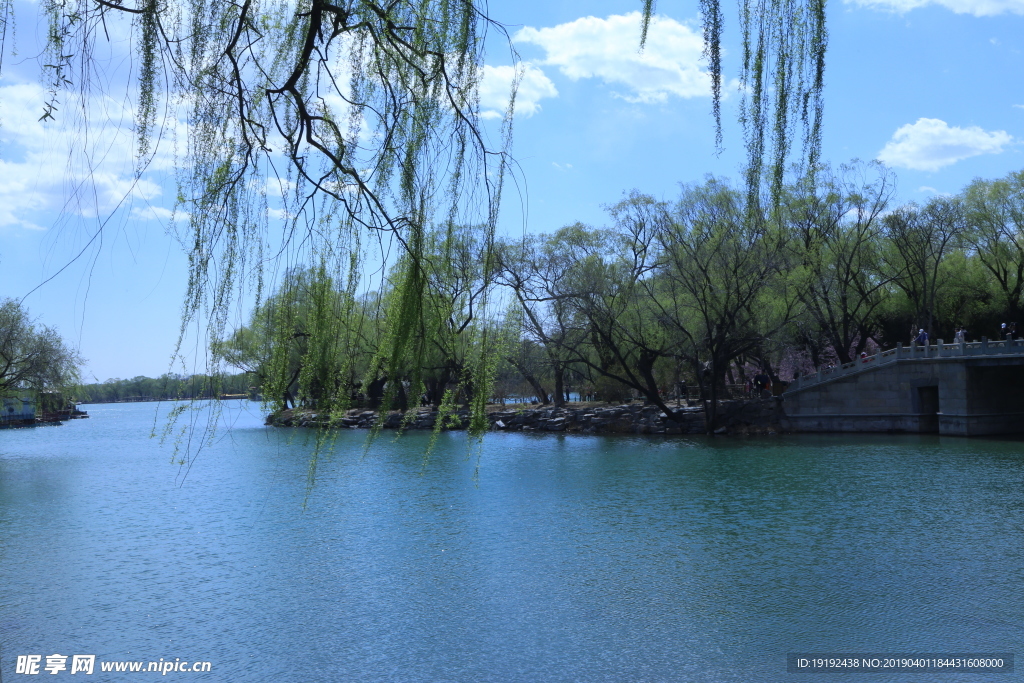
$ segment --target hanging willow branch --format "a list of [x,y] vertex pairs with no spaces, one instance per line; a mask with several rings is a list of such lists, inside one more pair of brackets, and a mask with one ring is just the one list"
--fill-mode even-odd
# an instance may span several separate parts
[[[42,118],[58,116],[61,90],[90,81],[92,44],[108,35],[108,26],[118,21],[130,23],[135,43],[135,119],[140,173],[163,143],[184,147],[177,165],[178,215],[187,224],[178,233],[189,254],[190,272],[182,327],[208,315],[212,340],[223,340],[231,302],[252,285],[261,293],[264,264],[285,253],[286,262],[314,264],[348,291],[354,291],[369,234],[384,250],[399,248],[404,276],[390,281],[403,291],[387,298],[391,322],[377,371],[393,378],[414,364],[423,347],[410,336],[423,325],[422,283],[430,278],[435,264],[423,254],[424,234],[434,224],[478,225],[480,244],[490,250],[507,163],[512,105],[506,113],[496,147],[488,146],[480,129],[477,87],[483,63],[483,42],[488,31],[504,32],[475,0],[238,0],[45,0],[40,4],[49,24],[46,66],[50,94]],[[333,327],[324,320],[310,326],[309,347],[323,356]],[[299,376],[304,384],[331,385],[309,368]],[[272,211],[285,217],[284,238],[276,243]],[[0,0],[4,32],[12,14],[10,2]],[[268,191],[283,194],[280,209],[268,202]]]
[[[767,178],[771,205],[777,206],[781,197],[785,170],[791,161],[794,144],[799,142],[798,164],[812,177],[820,161],[825,58],[828,41],[824,0],[742,0],[739,4],[739,23],[742,36],[742,65],[739,81],[743,93],[740,112],[747,154],[746,178],[749,209],[756,212],[761,203],[762,184]],[[716,145],[721,149],[722,41],[724,26],[720,0],[699,0],[703,21],[704,53],[712,83],[712,103],[716,132]],[[653,0],[645,0],[641,45],[645,41],[654,10]]]
[[[487,17],[485,4],[477,0],[41,0],[39,5],[48,22],[46,80],[50,93],[41,118],[55,118],[62,90],[85,88],[101,67],[92,60],[93,45],[109,36],[109,25],[119,21],[131,26],[135,52],[135,112],[139,174],[164,144],[176,144],[179,236],[189,255],[190,271],[181,329],[207,316],[215,362],[223,356],[229,310],[240,293],[254,290],[261,301],[266,263],[313,268],[288,284],[255,326],[268,336],[252,348],[269,348],[265,386],[287,406],[294,388],[334,411],[345,407],[354,380],[356,347],[376,346],[362,382],[390,381],[388,396],[394,398],[399,379],[429,394],[427,372],[445,372],[444,406],[459,396],[477,412],[472,423],[482,428],[483,400],[494,372],[496,333],[488,332],[487,301],[492,280],[494,231],[508,160],[515,87],[494,148],[487,144],[480,128],[478,88],[486,33],[505,29]],[[783,171],[802,124],[802,160],[812,170],[820,151],[825,32],[824,0],[742,0],[739,21],[743,39],[741,120],[745,130],[749,208],[756,216],[764,177],[776,199],[781,195]],[[722,14],[719,0],[700,0],[717,141],[721,146]],[[371,345],[359,320],[372,306],[355,304],[368,235],[381,245],[379,315],[386,321]],[[468,316],[455,325],[452,289],[451,251],[456,243],[477,253]],[[11,0],[0,0],[0,41],[5,41],[14,10]],[[655,10],[654,0],[643,0],[642,46]],[[283,238],[272,238],[278,228],[271,214],[284,220]],[[283,196],[279,208],[267,199],[271,192]],[[474,226],[469,238],[454,227]],[[292,362],[300,346],[303,363]]]

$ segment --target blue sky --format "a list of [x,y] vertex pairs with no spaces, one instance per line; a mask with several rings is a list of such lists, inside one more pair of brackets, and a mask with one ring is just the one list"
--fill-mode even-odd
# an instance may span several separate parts
[[[57,327],[87,357],[86,379],[159,374],[168,370],[186,281],[186,260],[164,226],[175,192],[166,181],[175,164],[172,146],[166,145],[149,170],[134,184],[130,154],[134,146],[123,96],[114,88],[89,104],[92,119],[85,136],[68,133],[76,115],[70,109],[57,124],[38,123],[42,97],[34,58],[6,59],[0,86],[0,295],[20,298],[41,323]],[[513,153],[519,163],[518,185],[508,184],[501,220],[505,232],[548,231],[576,221],[601,225],[607,206],[633,188],[668,200],[676,195],[679,184],[698,181],[707,173],[736,178],[743,158],[742,138],[734,119],[739,96],[733,91],[723,104],[725,151],[716,156],[706,66],[701,60],[697,3],[660,1],[646,51],[637,53],[639,1],[491,2],[491,16],[507,25],[522,61]],[[997,178],[1024,167],[1024,0],[887,0],[883,2],[833,2],[827,7],[830,38],[826,77],[823,157],[835,165],[854,158],[883,160],[897,173],[899,200],[920,202],[937,193],[955,193],[976,177]],[[495,48],[488,58],[481,95],[484,109],[501,110],[512,68],[508,51]],[[739,48],[733,6],[724,6],[727,20],[723,69],[727,84],[737,77]],[[18,26],[20,45],[31,44],[34,22],[22,20]],[[201,357],[201,345],[193,345],[192,356]]]

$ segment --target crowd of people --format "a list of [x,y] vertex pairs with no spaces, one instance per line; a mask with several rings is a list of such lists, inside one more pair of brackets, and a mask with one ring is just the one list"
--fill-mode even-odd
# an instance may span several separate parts
[[[1008,339],[1012,340],[1017,339],[1017,322],[1004,323],[1000,325],[997,339]],[[918,328],[916,335],[912,335],[913,337],[912,341],[919,345],[927,345],[929,342],[929,334],[922,328]],[[966,327],[960,326],[955,327],[954,343],[966,343],[968,340]]]

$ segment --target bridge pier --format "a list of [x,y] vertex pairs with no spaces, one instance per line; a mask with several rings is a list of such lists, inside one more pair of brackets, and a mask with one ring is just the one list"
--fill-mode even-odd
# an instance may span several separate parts
[[970,436],[1024,432],[1024,398],[1021,394],[1021,389],[1024,385],[1024,362],[1010,358],[975,359],[965,363],[964,392],[940,411],[940,433]]

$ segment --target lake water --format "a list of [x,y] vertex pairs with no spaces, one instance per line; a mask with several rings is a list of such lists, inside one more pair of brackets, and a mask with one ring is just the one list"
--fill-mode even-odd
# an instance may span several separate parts
[[[286,681],[847,681],[848,676],[786,674],[788,652],[889,653],[1024,652],[1024,443],[1007,440],[973,440],[927,436],[792,436],[753,439],[655,438],[494,434],[474,449],[462,433],[444,434],[425,465],[426,434],[384,435],[367,452],[365,431],[339,433],[333,452],[320,456],[315,486],[307,487],[311,432],[264,429],[255,404],[227,402],[223,427],[187,468],[171,463],[173,449],[147,437],[168,408],[148,404],[86,405],[92,418],[54,427],[0,431],[0,680],[34,680],[15,673],[17,655],[82,654],[96,655],[93,680]],[[101,673],[101,661],[210,661],[210,673]],[[919,674],[859,674],[855,681],[928,681]],[[947,674],[941,681],[1005,680],[1014,676]],[[78,680],[68,669],[44,680]]]

